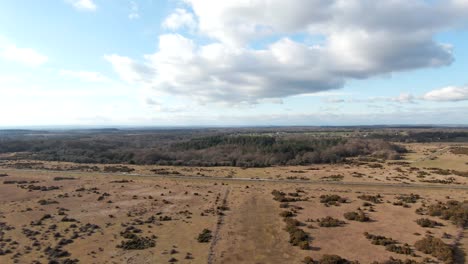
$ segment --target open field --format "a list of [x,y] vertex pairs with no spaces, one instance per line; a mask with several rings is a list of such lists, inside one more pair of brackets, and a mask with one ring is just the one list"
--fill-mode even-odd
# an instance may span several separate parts
[[209,166],[173,166],[153,164],[139,165],[127,163],[80,163],[34,159],[34,153],[4,152],[0,157],[0,263],[260,263],[358,263],[451,263],[465,263],[465,254],[468,250],[468,184],[468,143],[458,142],[406,143],[397,143],[406,150],[397,161],[373,154],[350,156],[339,162],[299,165],[280,165],[259,167]]
[[[414,211],[422,206],[450,200],[468,201],[468,189],[461,177],[457,185],[422,183],[409,181],[400,188],[401,182],[390,180],[391,175],[412,173],[407,167],[383,164],[384,168],[372,169],[367,165],[322,165],[309,167],[239,168],[217,168],[142,166],[128,166],[136,170],[130,173],[149,173],[145,176],[125,175],[120,172],[88,172],[65,169],[78,164],[54,162],[46,162],[42,170],[13,168],[15,162],[2,163],[1,174],[9,175],[1,178],[0,192],[3,253],[10,252],[0,256],[0,263],[47,263],[51,261],[78,260],[82,263],[299,263],[308,256],[318,260],[325,254],[337,254],[344,258],[361,262],[384,261],[390,258],[422,260],[432,259],[436,263],[444,263],[431,256],[417,251],[413,245],[427,234],[443,239],[444,243],[457,245],[456,263],[464,263],[463,251],[468,248],[468,238],[464,229],[437,217],[428,218],[443,225],[433,228],[425,228],[418,225],[416,220],[424,217]],[[281,212],[290,209],[309,237],[310,249],[304,250],[290,244]],[[373,244],[364,236],[364,232],[387,237],[409,246],[410,255],[395,253]],[[280,208],[281,202],[273,200],[272,190],[277,190],[301,199],[288,203],[288,207]],[[321,195],[336,195],[347,200],[337,206],[320,203]],[[142,241],[128,244],[129,250],[118,246],[127,240],[128,232],[155,244],[149,247]],[[321,227],[317,220],[328,216],[346,222],[337,227]],[[361,211],[371,219],[367,222],[346,220],[344,213]],[[204,228],[211,230],[214,237],[207,243],[199,243],[196,238]],[[420,197],[414,202],[398,204],[398,197],[417,193]],[[365,204],[360,195],[381,196],[381,202]],[[338,172],[346,176],[338,181],[321,178]],[[286,175],[297,175],[311,178],[307,180],[290,178]],[[353,177],[357,172],[374,176]],[[156,168],[157,172],[176,171],[180,173],[151,173]],[[258,175],[258,181],[250,181],[253,175]],[[144,249],[130,249],[133,244]],[[22,166],[27,161],[15,161]],[[269,177],[274,173],[283,177]],[[382,186],[371,186],[378,182]],[[359,182],[363,185],[350,185]]]

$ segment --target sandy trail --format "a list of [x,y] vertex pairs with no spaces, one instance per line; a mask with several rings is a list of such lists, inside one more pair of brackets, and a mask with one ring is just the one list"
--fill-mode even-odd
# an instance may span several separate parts
[[295,249],[287,243],[288,237],[287,233],[283,230],[284,225],[281,219],[278,215],[280,211],[277,204],[276,205],[269,195],[256,191],[249,193],[240,195],[242,202],[237,206],[231,207],[231,211],[238,210],[243,213],[229,213],[225,220],[226,223],[223,229],[214,263],[254,263],[258,264],[267,263],[291,263],[298,262],[294,253]]

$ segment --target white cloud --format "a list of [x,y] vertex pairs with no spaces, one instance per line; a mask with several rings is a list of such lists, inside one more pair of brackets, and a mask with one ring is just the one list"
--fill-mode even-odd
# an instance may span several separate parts
[[138,4],[134,1],[130,1],[130,12],[128,16],[129,20],[130,18],[131,20],[140,18],[139,9],[139,8]]
[[107,78],[107,77],[98,72],[82,71],[61,70],[60,69],[59,74],[62,76],[73,78],[88,82],[107,82],[111,80]]
[[[277,0],[264,1],[260,0],[185,0],[194,14],[184,9],[176,9],[162,25],[169,29],[175,30],[185,27],[195,27],[197,32],[212,39],[211,43],[203,44],[178,34],[168,34],[160,36],[158,49],[155,53],[146,55],[142,61],[116,55],[107,58],[124,80],[136,82],[164,93],[191,97],[200,102],[256,103],[266,98],[281,98],[289,96],[322,92],[341,88],[349,80],[364,79],[386,74],[415,69],[450,65],[453,61],[451,45],[434,41],[434,36],[442,31],[457,27],[463,22],[468,22],[468,8],[462,8],[463,0],[441,1],[417,0],[413,1],[333,0],[293,0],[289,1]],[[322,40],[316,43],[307,44],[291,36],[299,34]],[[386,98],[395,102],[412,102],[414,98],[404,94],[397,98]],[[252,48],[259,40],[266,44],[259,48]]]
[[192,13],[190,13],[186,10],[185,9],[177,8],[176,10],[165,19],[162,25],[163,27],[168,29],[175,30],[185,27],[192,29],[196,27],[196,23]]
[[145,65],[137,63],[131,59],[127,57],[121,56],[114,54],[110,55],[105,55],[104,58],[113,65],[114,70],[117,72],[122,80],[132,83],[141,82],[145,83],[153,74],[153,69]]
[[464,87],[448,86],[449,87],[444,87],[439,89],[433,90],[427,93],[422,96],[422,99],[432,101],[453,101],[451,102],[468,100],[468,87]]
[[66,0],[67,3],[71,4],[74,8],[78,10],[89,11],[94,11],[97,9],[97,5],[95,4],[93,0]]
[[271,34],[287,34],[297,32],[306,32],[310,34],[328,35],[343,32],[358,32],[363,30],[370,33],[380,32],[385,33],[393,33],[414,32],[444,28],[451,25],[466,15],[466,9],[459,7],[464,6],[465,0],[439,1],[427,1],[423,0],[405,1],[400,0],[392,1],[352,0],[348,1],[336,0],[292,0],[288,1],[278,0],[265,1],[261,0],[183,0],[190,5],[199,21],[199,30],[205,34],[226,43],[237,44],[247,44],[249,40]]
[[3,48],[0,52],[0,56],[7,60],[12,61],[23,64],[28,66],[35,67],[42,65],[48,61],[48,57],[30,48],[20,48],[13,45],[8,45]]

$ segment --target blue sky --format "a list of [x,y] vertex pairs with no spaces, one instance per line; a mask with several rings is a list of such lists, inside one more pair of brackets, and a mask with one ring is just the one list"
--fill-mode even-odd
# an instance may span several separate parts
[[468,0],[433,1],[385,1],[355,0],[346,2],[297,0],[285,1],[143,0],[139,1],[83,0],[64,0],[34,1],[5,1],[0,7],[0,127],[68,125],[130,126],[255,125],[355,125],[388,124],[468,124]]

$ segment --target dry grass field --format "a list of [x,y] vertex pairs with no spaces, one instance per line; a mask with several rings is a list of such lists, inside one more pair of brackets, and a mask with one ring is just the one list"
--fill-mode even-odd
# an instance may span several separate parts
[[[3,161],[0,165],[0,263],[284,263],[349,263],[325,255],[338,255],[347,260],[365,263],[465,263],[464,252],[468,252],[468,235],[464,227],[468,218],[468,205],[462,201],[468,200],[467,172],[468,155],[452,153],[453,146],[446,144],[407,144],[410,151],[402,161],[355,160],[344,164],[272,167],[264,168],[139,166],[135,165],[100,165],[29,161]],[[423,252],[421,243],[427,236],[435,238],[450,250],[450,258],[440,253]],[[452,211],[435,212],[437,205],[452,206],[451,201],[458,201]],[[392,258],[408,262],[384,262]]]

